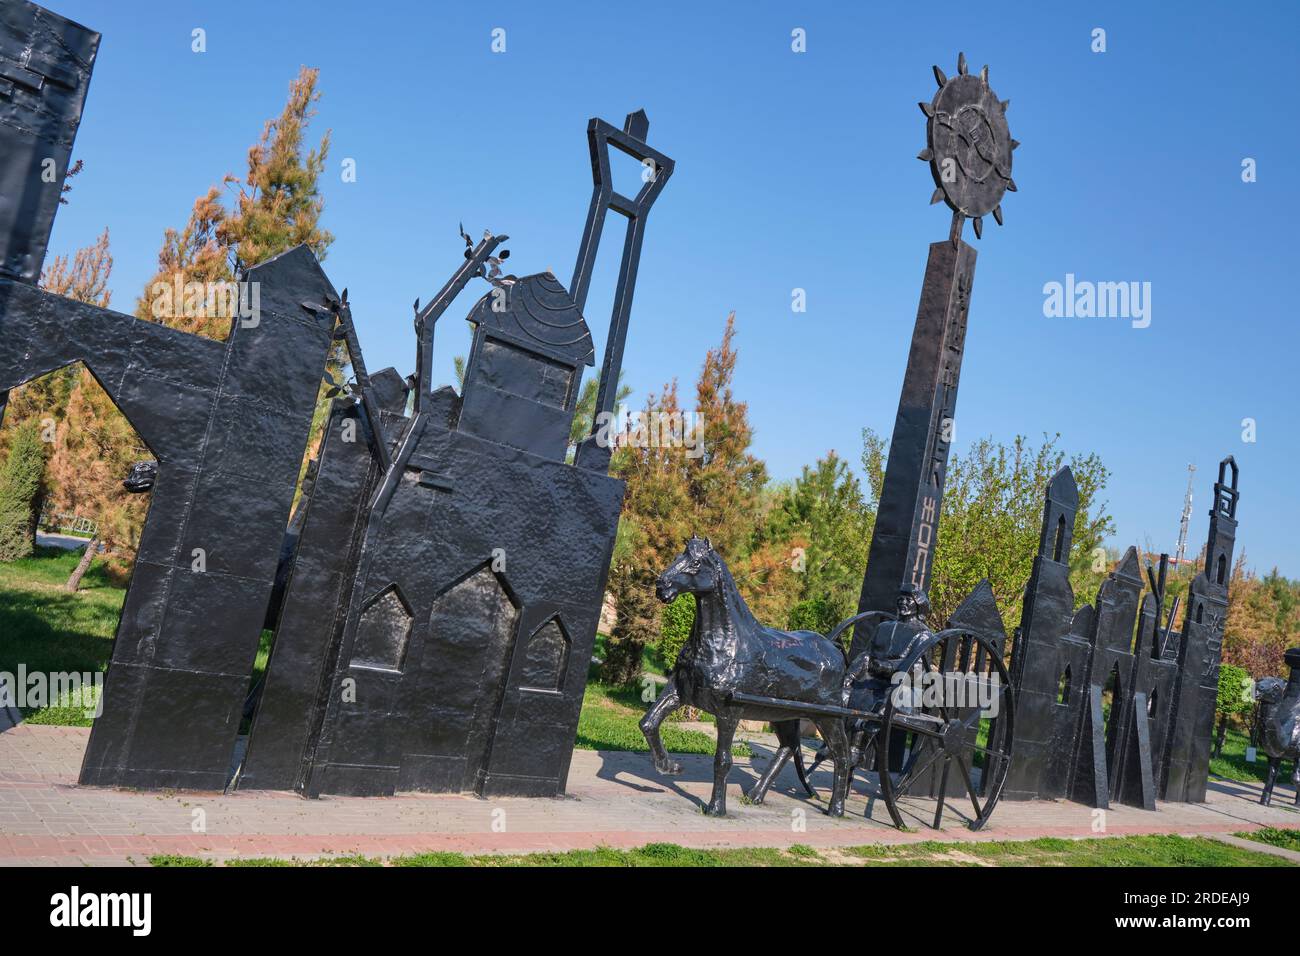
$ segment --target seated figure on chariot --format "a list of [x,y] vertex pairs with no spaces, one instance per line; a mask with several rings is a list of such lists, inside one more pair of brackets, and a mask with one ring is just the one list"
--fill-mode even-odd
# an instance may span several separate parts
[[866,650],[850,663],[844,679],[844,701],[847,706],[862,710],[873,710],[873,704],[884,702],[883,692],[887,692],[894,674],[918,643],[932,633],[926,622],[931,607],[926,592],[911,585],[903,585],[896,602],[897,619],[882,621],[877,627]]
[[[926,622],[931,607],[926,591],[906,584],[900,590],[896,603],[896,619],[879,622],[866,650],[850,663],[843,682],[842,701],[845,706],[858,711],[878,713],[882,712],[893,685],[894,674],[917,645],[932,634]],[[852,718],[850,722],[850,736],[856,764],[871,745],[875,724],[861,718]]]

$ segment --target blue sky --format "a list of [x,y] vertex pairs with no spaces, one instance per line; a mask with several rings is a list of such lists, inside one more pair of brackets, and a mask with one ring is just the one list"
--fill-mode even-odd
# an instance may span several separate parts
[[[324,225],[337,235],[324,266],[337,287],[348,286],[369,366],[412,370],[411,301],[431,296],[461,260],[457,225],[509,233],[512,270],[570,275],[590,191],[585,122],[596,114],[619,126],[628,110],[647,109],[651,143],[677,160],[677,170],[650,217],[624,367],[636,401],[676,376],[688,389],[731,309],[738,315],[736,394],[749,402],[757,452],[780,479],[833,449],[857,462],[862,426],[891,431],[928,245],[948,235],[946,207],[926,205],[933,183],[915,155],[925,142],[917,101],[933,97],[932,63],[954,74],[958,50],[1009,100],[1018,192],[1005,198],[1006,227],[986,225],[974,287],[957,420],[957,449],[978,437],[1059,432],[1066,451],[1097,451],[1113,473],[1107,496],[1119,530],[1112,544],[1174,549],[1188,462],[1198,465],[1191,549],[1203,543],[1214,468],[1229,453],[1242,465],[1239,543],[1253,566],[1300,576],[1295,468],[1300,439],[1294,400],[1299,335],[1292,300],[1300,132],[1288,104],[1300,18],[1296,4],[1152,4],[581,3],[129,2],[46,0],[53,10],[104,33],[75,154],[87,164],[56,224],[51,252],[68,252],[112,229],[114,306],[128,312],[154,268],[164,227],[182,225],[195,198],[227,172],[242,173],[247,149],[276,112],[300,63],[321,68],[317,133],[332,129]],[[1151,326],[1137,330],[1124,318],[1045,318],[1043,286],[1070,273],[1081,280],[1151,282]],[[586,311],[601,354],[622,235],[613,216]],[[465,323],[443,321],[437,342],[443,375],[469,342]],[[792,29],[806,29],[807,53],[791,52]],[[192,29],[206,30],[207,53],[191,52]],[[1256,159],[1258,181],[1242,183],[1241,161]],[[791,312],[793,288],[806,289],[807,312]],[[491,52],[491,30],[505,29],[506,53]],[[1090,51],[1095,27],[1106,29],[1106,53]],[[356,160],[357,182],[341,182],[343,159]],[[1242,441],[1242,419],[1256,420],[1257,441]]]

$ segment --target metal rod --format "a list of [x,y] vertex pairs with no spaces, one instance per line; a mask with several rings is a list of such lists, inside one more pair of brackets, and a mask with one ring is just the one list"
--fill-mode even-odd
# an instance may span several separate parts
[[499,245],[509,239],[507,235],[493,236],[489,234],[483,238],[435,297],[416,315],[415,322],[419,345],[417,357],[417,382],[415,410],[419,412],[428,412],[431,406],[431,372],[433,348],[433,330],[438,319],[472,277],[480,274],[484,264]]

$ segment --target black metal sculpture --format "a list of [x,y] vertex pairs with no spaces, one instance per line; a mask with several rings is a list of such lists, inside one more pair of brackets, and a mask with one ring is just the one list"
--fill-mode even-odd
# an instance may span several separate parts
[[1300,807],[1300,648],[1292,648],[1285,653],[1285,660],[1290,669],[1289,681],[1274,677],[1263,678],[1256,684],[1257,711],[1255,736],[1259,747],[1269,758],[1267,775],[1261,801],[1262,805],[1269,806],[1283,759],[1293,761],[1292,783],[1296,790],[1295,804]]
[[[964,221],[971,218],[977,237],[982,236],[982,216],[992,213],[1000,225],[1003,219],[1000,202],[1005,191],[1017,189],[1011,177],[1012,151],[1020,144],[1010,137],[1005,114],[1009,101],[1000,101],[989,86],[987,65],[978,75],[969,74],[965,54],[959,54],[957,75],[949,79],[937,65],[933,69],[939,88],[932,102],[918,104],[927,117],[927,145],[917,158],[929,162],[936,188],[930,202],[944,200],[953,213],[949,240],[931,245],[880,498],[859,605],[859,612],[890,610],[901,587],[929,590],[955,412],[977,251],[961,239]],[[871,618],[855,629],[852,651],[855,655],[871,642]]]
[[[835,778],[827,812],[833,816],[843,815],[850,750],[843,720],[824,712],[840,703],[847,661],[840,645],[812,631],[781,631],[761,625],[750,612],[725,563],[707,540],[692,536],[682,554],[658,578],[655,595],[666,604],[685,592],[696,596],[696,613],[691,635],[682,648],[669,680],[640,723],[659,772],[680,773],[680,765],[670,760],[660,739],[659,726],[670,713],[683,706],[691,706],[716,716],[717,728],[713,791],[704,812],[713,815],[726,814],[726,778],[732,766],[731,747],[736,728],[743,718],[777,723],[784,748],[750,798],[761,803],[772,778],[792,753],[799,755],[798,717],[812,719],[829,747],[835,767]],[[763,699],[779,701],[779,706],[768,706]]]
[[[352,355],[357,383],[336,401],[314,477],[287,536],[283,606],[238,785],[242,788],[296,789],[303,793],[392,794],[396,789],[542,796],[563,792],[622,499],[623,483],[606,475],[610,449],[596,441],[597,421],[570,465],[564,462],[584,366],[594,363],[594,348],[582,309],[607,208],[624,214],[629,223],[602,373],[600,403],[613,401],[603,386],[618,379],[646,216],[674,169],[672,160],[645,144],[649,120],[639,111],[628,116],[622,131],[595,119],[587,128],[595,185],[571,288],[550,274],[502,275],[505,236],[485,234],[439,293],[423,309],[416,301],[416,373],[409,382],[413,415],[407,419],[408,387],[393,369],[367,376],[346,300],[338,308],[339,329]],[[461,391],[434,387],[431,377],[435,325],[459,292],[477,277],[491,284],[466,317],[475,329]],[[613,192],[608,169],[611,145],[643,162],[649,174],[635,199]]]
[[[628,227],[602,373],[600,410],[613,408],[646,219],[673,170],[673,161],[648,145],[645,113],[630,113],[622,130],[594,118],[587,127],[594,189],[572,283],[568,290],[551,275],[501,275],[503,236],[485,235],[431,303],[416,310],[416,374],[406,381],[391,369],[368,374],[346,292],[337,295],[306,246],[291,250],[238,277],[260,288],[260,315],[233,323],[226,341],[214,341],[52,295],[35,287],[100,36],[22,0],[0,5],[0,95],[8,122],[0,123],[0,410],[6,390],[75,361],[84,362],[157,457],[156,476],[135,467],[124,484],[153,495],[106,682],[103,713],[93,727],[80,778],[86,784],[220,789],[227,784],[242,714],[254,721],[241,785],[296,788],[303,792],[390,793],[399,788],[552,795],[563,791],[624,485],[606,474],[610,450],[597,442],[598,420],[570,466],[564,460],[583,369],[595,356],[582,311],[607,210],[626,216]],[[433,327],[458,293],[478,276],[492,285],[469,316],[476,329],[462,393],[432,383]],[[292,520],[289,515],[326,359],[338,341],[346,344],[356,382],[338,386],[323,447]],[[633,198],[612,188],[610,146],[643,163],[645,183]],[[277,632],[264,685],[249,695],[250,674],[269,606]]]
[[1155,810],[1157,800],[1203,802],[1206,787],[1228,577],[1235,537],[1238,470],[1231,456],[1221,463],[1215,489],[1204,568],[1192,581],[1181,633],[1174,630],[1179,603],[1164,611],[1168,557],[1163,555],[1159,572],[1146,568],[1147,595],[1143,596],[1143,574],[1136,549],[1129,548],[1103,584],[1094,604],[1075,608],[1069,575],[1078,492],[1069,468],[1061,469],[1047,488],[1039,550],[1025,594],[1021,626],[1017,633],[1011,668],[1020,704],[1017,751],[1006,793],[1009,799],[1073,799],[1102,809],[1114,801]]
[[[640,722],[658,770],[671,775],[682,769],[664,750],[658,729],[667,715],[686,704],[716,715],[718,730],[712,795],[705,812],[724,814],[731,742],[739,719],[772,721],[780,746],[747,797],[760,805],[780,771],[793,756],[803,785],[814,795],[802,765],[799,719],[812,720],[825,743],[813,767],[829,757],[836,768],[827,813],[840,816],[855,767],[875,770],[880,792],[896,826],[907,826],[899,803],[907,796],[937,796],[933,826],[940,827],[951,783],[972,802],[971,829],[983,827],[996,805],[1010,764],[1014,711],[1013,691],[997,645],[991,644],[978,626],[957,626],[936,634],[926,628],[921,613],[928,605],[925,595],[906,590],[898,599],[899,616],[880,621],[872,647],[849,663],[838,638],[867,615],[855,615],[824,636],[808,631],[786,632],[760,625],[747,608],[723,560],[705,539],[691,538],[684,552],[659,578],[655,593],[665,603],[686,592],[696,595],[697,610],[692,632],[663,691]],[[978,602],[992,598],[986,585],[972,596]],[[965,698],[978,684],[984,699]],[[889,753],[892,741],[900,742],[899,755]],[[965,617],[974,620],[968,601]]]

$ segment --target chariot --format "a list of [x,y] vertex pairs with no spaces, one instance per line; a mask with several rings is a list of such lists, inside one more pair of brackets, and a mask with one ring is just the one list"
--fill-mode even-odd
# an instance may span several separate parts
[[[659,739],[659,725],[672,710],[689,705],[716,715],[718,731],[713,794],[705,812],[724,814],[732,737],[741,718],[772,722],[780,746],[747,797],[760,804],[785,764],[792,759],[810,796],[818,796],[808,777],[826,759],[835,763],[835,778],[826,812],[841,816],[855,775],[862,773],[874,787],[865,812],[869,817],[878,798],[895,826],[903,828],[925,816],[937,830],[953,798],[970,804],[966,825],[977,831],[987,823],[1003,792],[1011,760],[1014,735],[1014,692],[998,635],[978,626],[953,626],[935,633],[923,625],[928,603],[923,592],[900,592],[897,613],[870,611],[848,618],[824,636],[810,631],[783,631],[759,625],[745,604],[725,564],[706,539],[692,538],[678,560],[660,576],[656,593],[666,602],[685,592],[696,595],[696,621],[665,688],[640,723],[659,771],[681,772]],[[824,742],[810,770],[804,772],[800,723],[811,720]],[[862,628],[860,650],[850,658],[838,640],[851,627]]]

